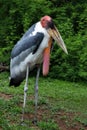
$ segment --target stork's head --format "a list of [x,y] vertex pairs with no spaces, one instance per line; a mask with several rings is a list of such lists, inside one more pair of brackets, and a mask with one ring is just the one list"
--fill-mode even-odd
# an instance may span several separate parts
[[45,16],[41,18],[41,23],[42,27],[46,29],[48,33],[57,43],[63,50],[64,52],[68,54],[66,47],[62,38],[60,34],[53,21],[51,17],[49,16]]

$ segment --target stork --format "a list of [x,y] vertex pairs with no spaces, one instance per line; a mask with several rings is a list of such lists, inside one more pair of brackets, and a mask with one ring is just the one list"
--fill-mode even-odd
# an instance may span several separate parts
[[17,43],[12,50],[11,54],[10,69],[10,84],[8,85],[12,86],[12,85],[16,87],[17,86],[19,86],[24,79],[26,79],[24,87],[24,98],[23,107],[23,111],[22,122],[24,119],[24,113],[25,109],[26,101],[28,86],[28,80],[29,74],[36,66],[37,68],[37,72],[35,86],[35,120],[37,120],[37,111],[38,93],[38,82],[40,71],[40,67],[42,63],[43,65],[42,72],[45,77],[48,74],[49,70],[50,57],[51,47],[53,43],[53,38],[57,43],[61,48],[62,48],[65,53],[68,53],[65,45],[61,36],[52,19],[50,16],[45,16],[41,18],[40,21],[31,26],[28,30]]

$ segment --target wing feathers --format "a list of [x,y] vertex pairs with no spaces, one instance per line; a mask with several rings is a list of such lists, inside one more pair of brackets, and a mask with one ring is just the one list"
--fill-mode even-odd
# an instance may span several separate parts
[[13,58],[19,55],[21,54],[19,53],[23,53],[22,52],[27,50],[28,48],[30,50],[29,53],[32,53],[30,52],[35,53],[36,52],[40,44],[43,39],[44,35],[43,34],[38,32],[35,36],[26,37],[25,39],[18,41],[18,42],[14,47],[11,54],[11,58]]
[[44,35],[45,34],[37,32],[36,35],[32,36],[28,36],[24,38],[23,39],[23,40],[18,41],[18,42],[14,47],[11,54],[11,58],[10,69],[11,73],[10,86],[12,85],[16,86],[20,85],[20,83],[24,80],[26,72],[26,65],[23,65],[27,63],[26,61],[29,59],[27,58],[26,60],[26,57],[28,57],[31,53],[34,54],[36,53],[43,39]]

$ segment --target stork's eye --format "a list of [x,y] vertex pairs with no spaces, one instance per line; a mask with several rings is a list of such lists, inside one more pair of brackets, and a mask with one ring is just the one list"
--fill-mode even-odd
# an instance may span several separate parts
[[42,20],[43,21],[45,21],[44,17]]

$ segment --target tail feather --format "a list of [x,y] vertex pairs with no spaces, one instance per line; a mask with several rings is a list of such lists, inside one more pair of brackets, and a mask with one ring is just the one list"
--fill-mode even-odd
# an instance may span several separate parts
[[11,78],[9,84],[9,86],[13,86],[18,87],[21,83],[22,81],[14,79],[15,78]]

